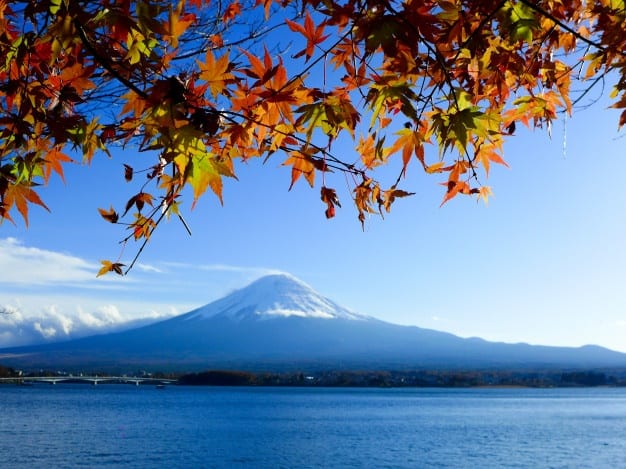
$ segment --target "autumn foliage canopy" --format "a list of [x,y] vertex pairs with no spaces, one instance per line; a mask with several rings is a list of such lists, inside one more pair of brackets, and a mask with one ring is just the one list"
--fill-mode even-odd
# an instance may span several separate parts
[[[180,215],[183,200],[196,200],[209,190],[221,201],[223,179],[236,177],[238,161],[272,158],[291,168],[291,185],[303,182],[318,188],[325,216],[332,218],[343,199],[350,199],[362,224],[368,214],[389,212],[396,199],[411,195],[411,181],[406,169],[415,166],[442,184],[442,204],[461,194],[487,200],[491,192],[485,181],[493,164],[505,165],[503,143],[521,125],[548,129],[560,113],[572,113],[588,91],[600,84],[608,86],[616,108],[626,108],[626,9],[623,0],[535,0],[342,0],[0,0],[0,219],[13,222],[17,212],[27,224],[30,205],[46,206],[37,189],[55,173],[63,178],[64,166],[79,159],[89,163],[97,152],[108,153],[114,145],[154,155],[149,167],[123,166],[119,175],[128,181],[129,200],[124,207],[99,209],[103,219],[129,229],[127,240],[147,241],[164,217]],[[103,261],[102,272],[125,272],[120,262]],[[626,123],[626,110],[616,125]]]

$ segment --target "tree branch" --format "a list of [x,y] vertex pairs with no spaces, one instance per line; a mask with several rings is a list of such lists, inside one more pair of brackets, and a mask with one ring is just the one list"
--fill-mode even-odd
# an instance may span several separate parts
[[96,61],[116,79],[143,99],[147,99],[148,95],[129,80],[123,76],[110,64],[108,60],[101,55],[91,43],[81,23],[76,19],[73,20],[74,24],[85,47],[93,56]]

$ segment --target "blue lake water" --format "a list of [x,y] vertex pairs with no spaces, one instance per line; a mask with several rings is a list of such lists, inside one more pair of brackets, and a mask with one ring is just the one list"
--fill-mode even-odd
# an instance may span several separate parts
[[0,385],[0,468],[83,467],[135,467],[139,468],[182,467],[327,468],[365,467],[380,468],[467,467],[626,468],[626,389],[359,389],[168,387],[162,391],[151,386],[59,384],[55,386],[41,384],[30,387]]

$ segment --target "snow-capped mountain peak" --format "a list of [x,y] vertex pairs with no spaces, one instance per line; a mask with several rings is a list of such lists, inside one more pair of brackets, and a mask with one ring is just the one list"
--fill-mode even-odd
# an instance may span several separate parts
[[368,317],[353,312],[316,293],[313,289],[303,282],[288,274],[277,274],[263,277],[245,287],[230,294],[223,298],[189,313],[187,319],[223,316],[233,320],[239,320],[247,318],[264,319],[293,316],[313,318],[330,319],[338,318],[358,320],[370,319]]

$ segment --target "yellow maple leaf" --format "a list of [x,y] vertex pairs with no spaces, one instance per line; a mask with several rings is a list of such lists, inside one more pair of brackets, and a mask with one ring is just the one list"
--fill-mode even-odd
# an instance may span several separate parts
[[208,83],[211,93],[215,98],[223,92],[228,83],[234,80],[234,75],[229,70],[231,65],[228,54],[223,55],[218,59],[216,60],[211,50],[207,50],[204,63],[197,61],[197,63],[201,71],[199,78]]
[[181,0],[174,10],[173,5],[170,9],[167,26],[169,38],[172,47],[178,48],[179,38],[196,19],[195,15],[191,14],[183,14],[184,1]]
[[101,260],[102,267],[98,272],[96,276],[99,277],[106,274],[110,272],[114,272],[119,275],[123,275],[122,267],[126,264],[118,263],[114,263],[110,261],[106,260]]

